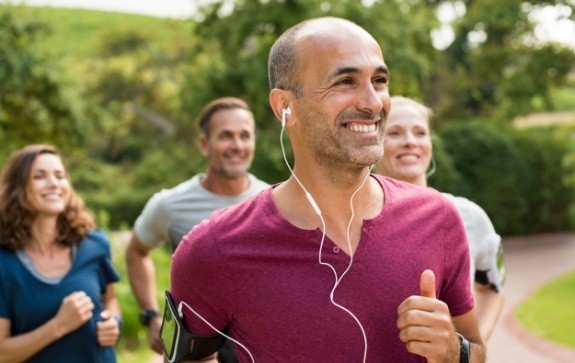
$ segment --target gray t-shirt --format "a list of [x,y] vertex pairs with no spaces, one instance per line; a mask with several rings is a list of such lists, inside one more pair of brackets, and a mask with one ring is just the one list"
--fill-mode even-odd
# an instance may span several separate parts
[[203,187],[200,182],[202,174],[198,174],[190,179],[172,188],[159,191],[150,198],[134,225],[134,230],[139,240],[144,244],[150,247],[155,247],[168,240],[174,251],[182,237],[188,233],[190,229],[205,219],[208,219],[215,210],[242,202],[270,186],[249,173],[248,177],[250,182],[249,188],[241,194],[234,196],[225,196],[212,193]]

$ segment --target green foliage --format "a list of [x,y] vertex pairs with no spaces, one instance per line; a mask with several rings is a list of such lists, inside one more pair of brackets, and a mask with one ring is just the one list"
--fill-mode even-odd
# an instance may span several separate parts
[[575,72],[569,81],[567,86],[553,91],[552,94],[554,109],[558,111],[569,111],[573,110],[574,106],[575,94]]
[[82,124],[65,95],[65,88],[57,76],[60,70],[57,62],[52,62],[39,44],[42,34],[49,28],[46,24],[38,22],[28,17],[15,17],[8,7],[0,7],[0,142],[5,150],[12,150],[23,144],[42,142],[46,140],[66,145],[78,145],[83,138]]
[[438,72],[442,86],[439,92],[434,88],[428,98],[435,102],[431,104],[442,119],[463,119],[467,117],[486,116],[494,116],[500,119],[509,119],[518,114],[524,114],[535,110],[535,100],[543,101],[547,110],[555,107],[550,94],[556,88],[564,85],[569,73],[575,69],[575,53],[566,46],[557,44],[537,44],[534,34],[534,25],[528,14],[542,5],[561,4],[575,12],[575,4],[570,1],[535,1],[511,0],[503,2],[495,0],[475,1],[468,0],[463,2],[466,6],[466,14],[453,24],[456,36],[454,42],[442,53],[444,66]]
[[[575,201],[575,185],[573,176],[575,172],[574,147],[575,128],[571,127],[557,127],[515,130],[476,121],[463,124],[445,124],[439,131],[442,146],[448,154],[448,158],[437,155],[437,146],[434,152],[439,161],[436,174],[447,172],[454,176],[439,180],[430,178],[430,184],[440,190],[467,197],[482,206],[490,217],[497,231],[502,235],[517,234],[526,234],[565,230],[575,227],[572,208]],[[456,172],[449,170],[451,160]]]
[[[149,35],[161,47],[168,46],[174,39],[181,38],[179,33],[189,31],[192,24],[172,19],[163,19],[141,15],[89,10],[46,7],[8,7],[9,11],[19,18],[28,18],[50,25],[50,32],[46,34],[43,40],[46,49],[50,49],[51,53],[68,60],[75,61],[79,59],[85,60],[96,55],[102,50],[98,43],[109,49],[114,48],[116,37],[125,38],[121,36],[126,32],[140,31]],[[109,43],[97,39],[108,39]],[[0,8],[6,6],[0,4]]]
[[[503,132],[484,122],[475,121],[462,124],[448,124],[438,130],[447,151],[453,159],[455,167],[462,176],[462,181],[466,184],[459,189],[465,191],[462,195],[482,206],[492,220],[496,230],[503,234],[520,234],[523,230],[521,223],[522,216],[527,212],[528,204],[525,198],[526,193],[524,181],[527,176],[527,165],[512,139],[508,136],[508,132]],[[448,192],[453,191],[441,189]]]
[[571,208],[575,199],[575,186],[573,179],[575,168],[573,157],[575,150],[572,140],[575,135],[575,128],[568,131],[564,128],[533,129],[517,132],[513,135],[514,141],[527,165],[529,171],[528,177],[521,181],[526,192],[527,210],[521,221],[523,228],[521,233],[536,233],[560,231],[567,226],[572,225]]
[[435,164],[435,172],[427,177],[428,185],[441,191],[449,191],[455,195],[469,195],[468,187],[460,174],[455,167],[454,162],[451,156],[446,150],[444,141],[436,135],[432,135],[433,151],[433,161]]
[[573,323],[575,320],[575,311],[573,308],[573,302],[575,299],[575,272],[571,272],[549,283],[541,288],[526,301],[521,304],[517,310],[516,315],[519,322],[532,333],[541,337],[575,349],[575,336],[573,333]]

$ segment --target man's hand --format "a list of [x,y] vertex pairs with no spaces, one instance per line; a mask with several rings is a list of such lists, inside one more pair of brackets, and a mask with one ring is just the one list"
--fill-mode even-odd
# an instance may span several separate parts
[[151,319],[148,328],[148,335],[150,347],[158,354],[163,354],[163,350],[162,345],[160,339],[160,330],[162,322],[161,316],[156,316]]
[[435,290],[435,276],[432,270],[427,270],[422,273],[420,280],[420,296],[411,296],[401,303],[398,309],[398,320],[397,324],[400,331],[399,338],[406,343],[407,351],[427,358],[427,362],[459,362],[459,341],[456,335],[449,310],[445,303],[436,299]]

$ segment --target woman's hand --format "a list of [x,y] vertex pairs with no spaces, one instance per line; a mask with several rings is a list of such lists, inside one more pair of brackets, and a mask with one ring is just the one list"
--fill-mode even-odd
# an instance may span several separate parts
[[54,319],[57,324],[56,325],[60,331],[61,337],[77,329],[89,320],[93,314],[94,305],[90,297],[83,291],[74,292],[63,299],[62,302]]
[[120,334],[120,322],[118,319],[114,318],[112,312],[109,310],[104,310],[101,314],[102,321],[97,322],[97,336],[100,346],[114,346],[117,342],[119,338]]

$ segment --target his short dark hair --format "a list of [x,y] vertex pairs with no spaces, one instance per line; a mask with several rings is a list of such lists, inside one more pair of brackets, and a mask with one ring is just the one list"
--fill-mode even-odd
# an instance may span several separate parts
[[207,135],[209,134],[210,121],[213,114],[221,110],[228,109],[233,109],[238,108],[243,109],[251,113],[251,111],[248,105],[244,100],[234,97],[223,97],[214,100],[209,103],[205,106],[200,114],[199,119],[199,125],[202,132]]

